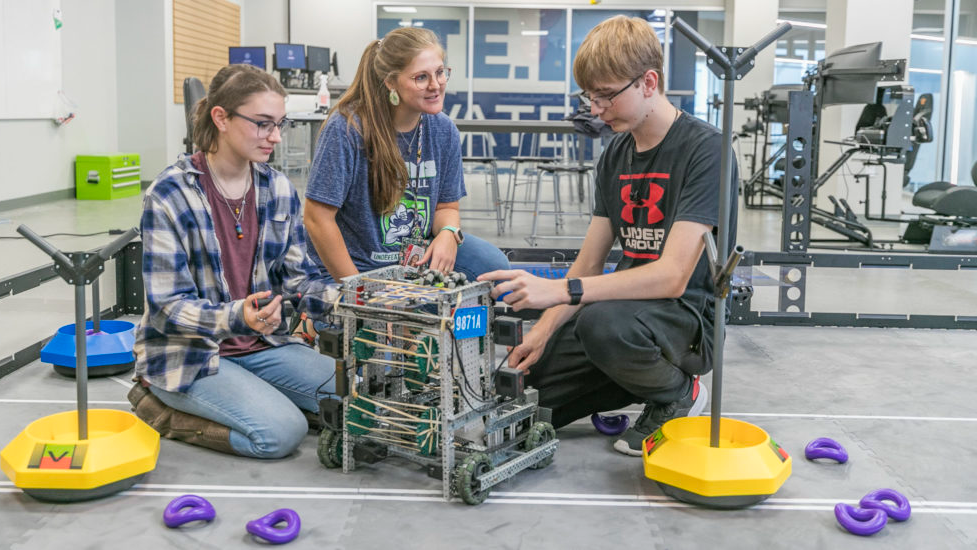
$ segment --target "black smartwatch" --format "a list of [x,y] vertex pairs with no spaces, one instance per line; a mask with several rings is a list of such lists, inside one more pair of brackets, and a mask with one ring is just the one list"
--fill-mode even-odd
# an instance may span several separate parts
[[570,298],[570,305],[576,305],[580,304],[583,294],[582,281],[577,278],[567,279],[567,287]]

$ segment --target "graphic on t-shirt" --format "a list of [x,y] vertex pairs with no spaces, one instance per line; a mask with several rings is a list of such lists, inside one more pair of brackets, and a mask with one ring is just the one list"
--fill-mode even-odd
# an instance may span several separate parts
[[430,197],[421,196],[414,199],[404,196],[391,215],[381,218],[381,226],[384,235],[383,244],[387,246],[399,244],[401,240],[408,237],[415,238],[422,238],[427,232],[427,223]]
[[430,181],[437,176],[436,162],[432,159],[421,161],[420,170],[415,162],[405,161],[409,176],[413,184],[415,184],[417,189],[426,189],[430,187]]
[[[665,193],[665,188],[653,181],[657,179],[668,180],[669,174],[663,173],[647,173],[643,174],[622,174],[619,179],[634,181],[621,186],[620,197],[623,203],[621,211],[621,219],[624,223],[620,228],[620,237],[624,256],[632,258],[654,260],[659,258],[665,235],[665,227],[655,227],[666,218],[659,205]],[[635,180],[648,180],[646,184]]]

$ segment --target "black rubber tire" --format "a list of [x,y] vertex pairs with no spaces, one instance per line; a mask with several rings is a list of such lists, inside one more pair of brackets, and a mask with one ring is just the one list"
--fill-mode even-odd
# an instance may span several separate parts
[[343,466],[343,442],[342,433],[331,430],[323,430],[319,436],[317,450],[317,455],[321,464],[327,468],[338,468]]
[[[529,451],[538,447],[556,438],[555,428],[549,422],[536,422],[530,428],[527,437],[522,446],[524,451]],[[551,455],[546,458],[528,467],[531,469],[541,469],[550,465],[553,461],[555,455]]]
[[479,491],[474,489],[478,477],[492,469],[492,464],[489,456],[483,453],[474,453],[465,458],[455,471],[454,486],[455,492],[466,504],[475,505],[483,503],[491,492],[491,488]]

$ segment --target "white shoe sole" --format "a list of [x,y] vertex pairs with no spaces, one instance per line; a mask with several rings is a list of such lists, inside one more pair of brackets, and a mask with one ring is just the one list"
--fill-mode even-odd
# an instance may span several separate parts
[[[703,411],[708,400],[708,391],[703,382],[699,379],[698,384],[698,389],[699,395],[692,407],[687,415],[689,417],[699,416]],[[613,448],[620,453],[630,456],[641,457],[643,454],[642,450],[633,450],[624,439],[620,439],[614,442]]]

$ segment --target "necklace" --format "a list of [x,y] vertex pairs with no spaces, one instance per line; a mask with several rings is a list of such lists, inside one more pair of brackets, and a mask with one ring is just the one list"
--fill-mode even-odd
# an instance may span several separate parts
[[248,171],[248,179],[243,195],[242,193],[241,202],[237,207],[232,207],[226,195],[225,187],[205,156],[208,169],[223,201],[231,213],[235,223],[235,230],[237,239],[241,240],[244,236],[243,229],[241,222],[246,204],[246,198],[252,183],[252,177],[251,170]]

